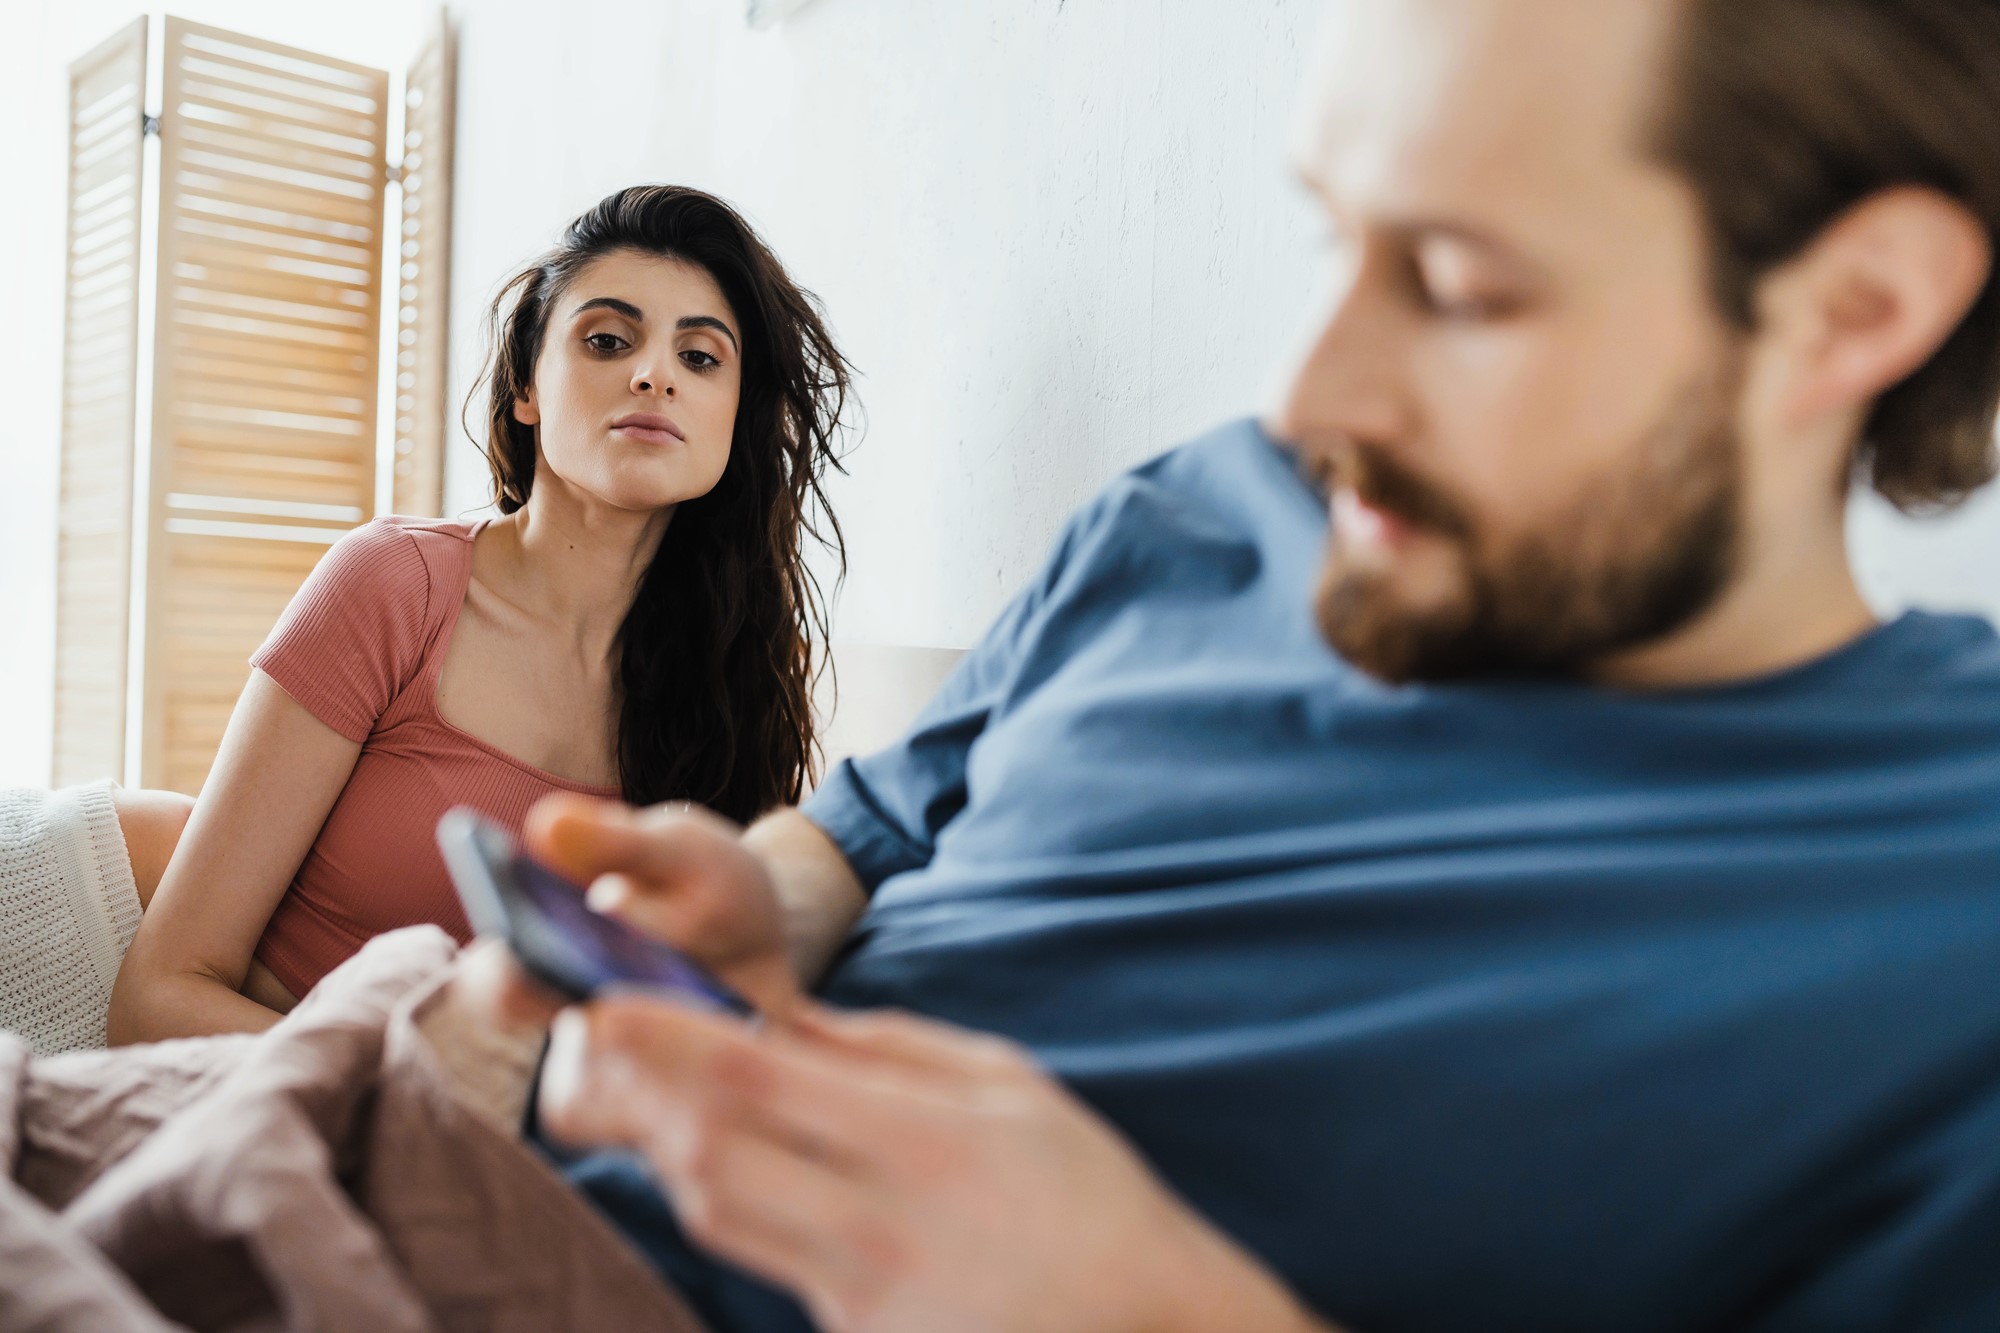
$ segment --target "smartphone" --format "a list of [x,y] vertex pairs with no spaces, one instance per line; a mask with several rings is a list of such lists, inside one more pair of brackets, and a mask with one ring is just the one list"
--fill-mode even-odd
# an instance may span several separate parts
[[524,855],[506,831],[463,806],[447,812],[437,826],[438,843],[468,919],[478,934],[502,937],[523,966],[540,981],[571,1000],[587,1000],[609,987],[656,990],[745,1017],[754,1015],[753,1007],[697,964],[669,946],[587,906],[583,889]]

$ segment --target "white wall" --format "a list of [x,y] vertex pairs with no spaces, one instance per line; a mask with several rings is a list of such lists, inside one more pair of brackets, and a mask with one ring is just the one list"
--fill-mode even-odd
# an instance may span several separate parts
[[1934,609],[1976,612],[2000,623],[2000,483],[1994,484],[1952,515],[1917,521],[1898,515],[1887,503],[1870,494],[1859,497],[1849,512],[1856,575],[1873,602],[1885,612],[1914,604]]

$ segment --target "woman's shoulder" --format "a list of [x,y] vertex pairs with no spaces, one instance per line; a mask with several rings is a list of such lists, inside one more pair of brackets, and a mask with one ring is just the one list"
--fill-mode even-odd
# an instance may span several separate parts
[[364,523],[344,536],[339,544],[366,550],[387,549],[458,554],[468,553],[480,524],[453,520],[397,515],[384,515]]
[[322,565],[322,572],[346,588],[360,583],[376,589],[425,586],[441,581],[449,582],[462,567],[469,566],[471,546],[478,525],[446,520],[390,515],[372,519],[338,538]]
[[416,677],[442,626],[463,595],[477,526],[435,519],[386,516],[363,524],[338,538],[317,565],[251,661],[329,725],[351,739],[363,738],[408,683]]
[[367,623],[370,639],[426,640],[435,620],[462,595],[470,567],[472,540],[479,525],[438,519],[383,515],[352,529],[334,542],[299,592],[287,619],[336,620],[352,631]]
[[482,523],[403,515],[383,515],[363,524],[356,532],[373,530],[403,532],[417,539],[427,535],[441,539],[470,543]]

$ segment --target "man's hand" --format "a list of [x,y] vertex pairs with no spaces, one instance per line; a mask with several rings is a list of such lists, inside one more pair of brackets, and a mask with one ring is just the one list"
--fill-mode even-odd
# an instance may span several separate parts
[[[529,855],[589,888],[589,904],[683,950],[766,1014],[781,1014],[797,1000],[802,989],[788,949],[785,914],[764,859],[743,845],[741,828],[706,810],[683,805],[634,810],[616,803],[565,794],[545,798],[530,811],[523,834]],[[554,1013],[555,997],[547,996],[547,1012]]]
[[670,1003],[624,996],[565,1011],[556,1024],[541,1091],[544,1125],[568,1142],[636,1148],[654,1164],[688,1233],[707,1248],[794,1292],[829,1333],[913,1333],[1048,1330],[1107,1333],[1228,1328],[1253,1333],[1320,1328],[1265,1271],[1172,1195],[1113,1131],[1010,1044],[901,1015],[843,1015],[803,1000],[763,1029]]
[[[756,1004],[767,1020],[758,1026],[670,1001],[628,994],[565,1010],[557,1017],[540,1090],[543,1125],[570,1143],[636,1148],[654,1164],[687,1231],[703,1245],[795,1293],[830,1333],[979,1333],[983,1330],[1166,1333],[1176,1329],[1285,1333],[1322,1329],[1267,1272],[1175,1197],[1115,1133],[1011,1044],[902,1015],[840,1015],[805,998],[800,978],[814,976],[859,908],[863,894],[836,848],[796,812],[765,820],[745,844],[728,821],[688,808],[638,811],[565,795],[542,801],[526,822],[529,853],[590,887],[590,902],[685,950]],[[499,944],[469,950],[456,984],[475,1010],[510,1023],[547,1024],[560,1002],[525,976]]]

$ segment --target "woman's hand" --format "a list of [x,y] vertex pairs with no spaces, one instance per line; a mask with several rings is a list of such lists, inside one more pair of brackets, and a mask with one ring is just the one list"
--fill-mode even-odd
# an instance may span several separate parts
[[1049,1330],[1106,1333],[1227,1328],[1252,1333],[1321,1329],[1268,1273],[1171,1194],[1118,1135],[1010,1044],[901,1015],[841,1015],[801,1000],[786,1021],[754,1029],[731,1019],[641,997],[621,997],[566,1011],[557,1022],[541,1088],[544,1125],[567,1141],[636,1148],[656,1167],[689,1234],[709,1249],[794,1292],[831,1333],[911,1333]]

